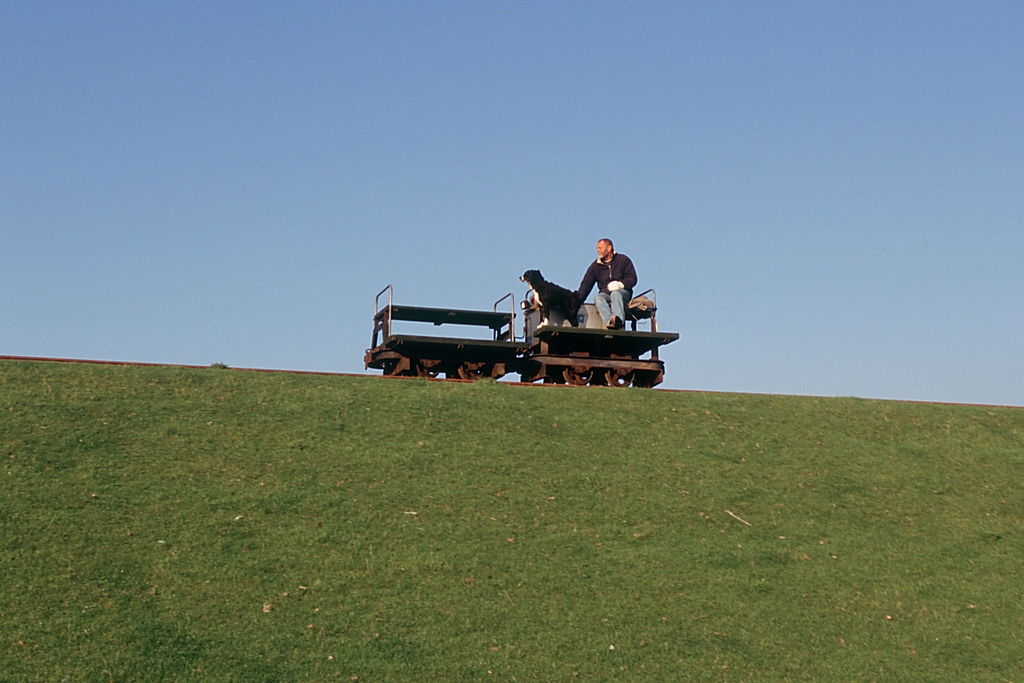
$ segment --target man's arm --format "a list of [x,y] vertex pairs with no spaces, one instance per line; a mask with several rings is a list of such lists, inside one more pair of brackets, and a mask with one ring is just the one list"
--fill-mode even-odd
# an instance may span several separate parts
[[622,276],[620,280],[626,288],[631,290],[635,288],[638,281],[638,278],[633,264],[630,258],[623,255],[623,261],[624,259]]
[[577,292],[581,301],[585,301],[589,295],[596,281],[596,278],[593,272],[594,268],[592,263],[588,268]]

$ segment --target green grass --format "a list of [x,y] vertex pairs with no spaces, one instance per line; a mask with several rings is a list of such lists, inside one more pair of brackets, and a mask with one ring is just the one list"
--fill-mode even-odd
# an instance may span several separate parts
[[0,361],[0,571],[0,681],[572,681],[576,680],[725,681],[1024,681],[1024,410],[839,399],[678,393],[631,389],[530,387],[192,369]]

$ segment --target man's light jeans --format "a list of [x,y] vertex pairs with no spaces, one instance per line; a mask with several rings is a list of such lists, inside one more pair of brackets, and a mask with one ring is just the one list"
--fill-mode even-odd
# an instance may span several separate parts
[[613,315],[617,317],[624,324],[626,320],[626,309],[632,297],[632,289],[624,288],[608,293],[598,292],[595,296],[595,304],[603,321],[607,325]]

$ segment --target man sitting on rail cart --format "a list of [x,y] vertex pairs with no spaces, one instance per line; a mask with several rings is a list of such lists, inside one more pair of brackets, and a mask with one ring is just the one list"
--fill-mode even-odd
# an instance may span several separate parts
[[633,290],[637,283],[637,275],[632,262],[628,256],[615,252],[611,239],[603,238],[597,242],[596,250],[598,257],[596,261],[590,264],[577,291],[581,301],[585,300],[593,288],[594,284],[598,284],[598,292],[595,296],[595,304],[602,319],[608,329],[623,329],[625,325],[627,307],[632,297]]

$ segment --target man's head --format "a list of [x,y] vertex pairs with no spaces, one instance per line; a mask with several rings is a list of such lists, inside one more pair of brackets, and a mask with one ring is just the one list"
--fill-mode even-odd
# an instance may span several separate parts
[[605,238],[598,240],[596,248],[597,254],[600,260],[607,261],[611,257],[614,252],[612,240]]

